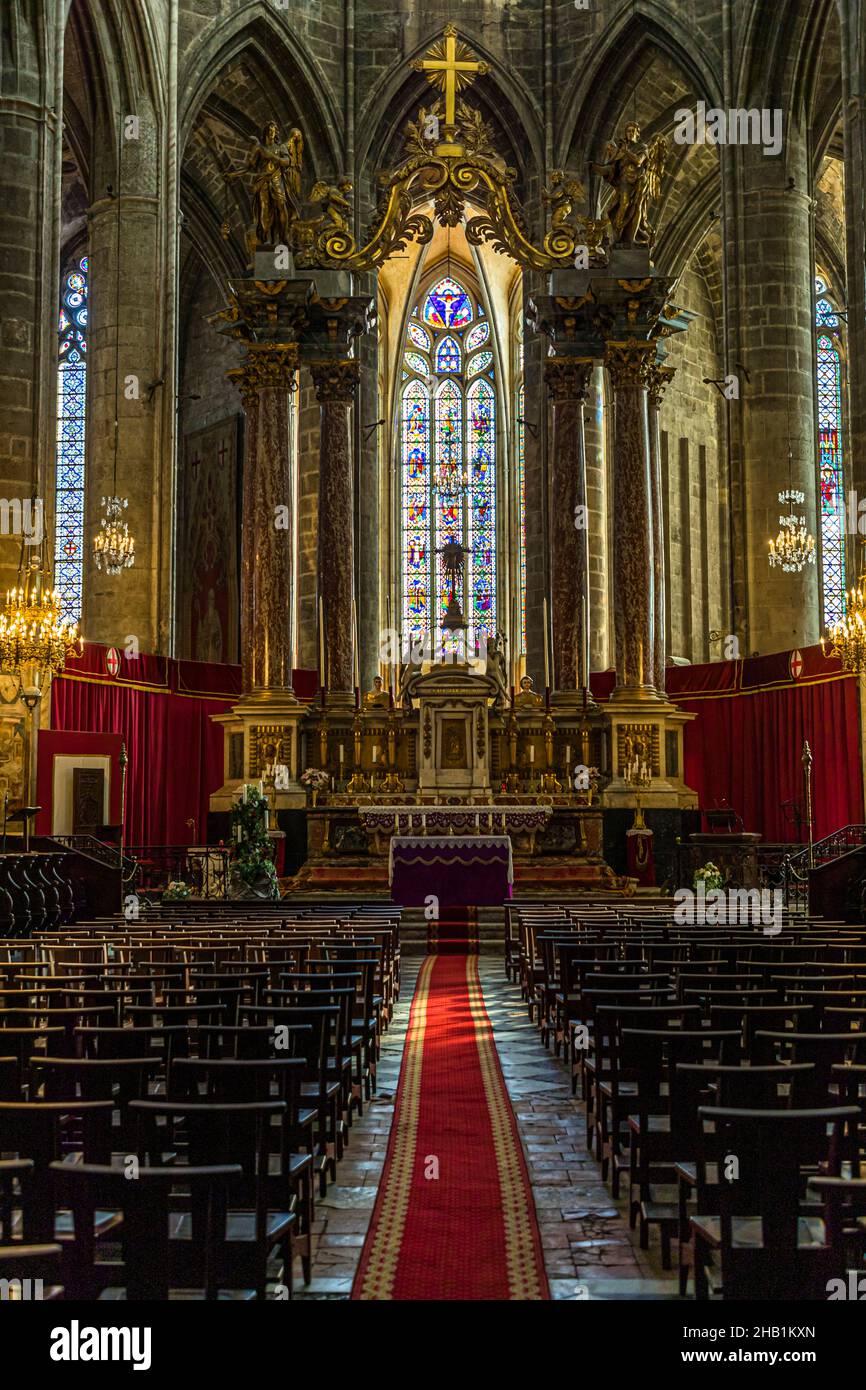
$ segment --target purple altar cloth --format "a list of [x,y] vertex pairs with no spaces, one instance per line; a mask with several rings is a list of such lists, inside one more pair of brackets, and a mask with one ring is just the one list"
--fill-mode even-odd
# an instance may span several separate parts
[[428,898],[433,895],[445,906],[497,906],[512,896],[513,868],[510,837],[503,836],[392,836],[390,844],[389,873],[392,900],[406,906],[425,906]]

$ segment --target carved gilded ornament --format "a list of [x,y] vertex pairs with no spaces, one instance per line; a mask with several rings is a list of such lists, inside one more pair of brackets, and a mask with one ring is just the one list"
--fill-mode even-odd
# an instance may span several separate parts
[[290,160],[289,151],[280,149],[283,166],[258,143],[249,165],[236,173],[251,175],[257,220],[247,239],[252,251],[262,241],[261,188],[272,202],[271,228],[287,217],[286,240],[300,268],[339,267],[360,272],[375,269],[411,240],[424,244],[433,239],[433,221],[426,215],[412,211],[417,201],[433,201],[435,218],[444,226],[456,226],[464,217],[468,198],[483,209],[466,221],[466,237],[474,246],[487,242],[525,267],[544,271],[572,267],[579,252],[588,247],[590,263],[605,265],[603,242],[608,220],[592,220],[575,213],[575,205],[584,195],[583,185],[560,170],[553,170],[543,196],[549,223],[539,246],[531,240],[525,215],[513,187],[517,175],[495,150],[492,128],[479,111],[460,98],[460,92],[488,69],[449,23],[424,58],[412,62],[443,95],[405,126],[403,157],[394,168],[378,174],[379,194],[374,220],[360,247],[350,227],[354,211],[351,182],[315,183],[308,200],[323,207],[320,217],[300,218],[292,188],[282,196]]
[[585,402],[588,392],[588,387],[593,368],[592,358],[580,358],[561,357],[547,359],[544,364],[544,375],[550,397],[554,402],[577,400]]
[[333,360],[329,359],[319,359],[308,362],[308,365],[316,391],[318,402],[335,401],[350,402],[353,398],[360,374],[359,362],[354,359]]
[[278,389],[290,391],[296,390],[299,359],[297,344],[264,344],[248,343],[245,357],[241,366],[228,372],[227,376],[237,384],[245,406],[254,404],[259,392],[264,389]]
[[648,397],[651,405],[656,409],[660,408],[666,388],[673,379],[676,373],[676,368],[672,366],[666,366],[659,363],[653,363],[648,367],[647,378]]
[[648,371],[656,349],[654,343],[635,339],[629,339],[625,341],[607,341],[604,362],[610,373],[614,388],[646,385]]

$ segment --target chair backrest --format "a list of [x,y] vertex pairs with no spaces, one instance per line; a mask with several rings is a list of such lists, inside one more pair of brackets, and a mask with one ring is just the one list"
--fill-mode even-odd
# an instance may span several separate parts
[[0,1102],[0,1133],[4,1152],[32,1161],[33,1168],[28,1180],[28,1199],[23,1206],[22,1236],[25,1241],[38,1243],[53,1240],[55,1215],[54,1189],[49,1166],[69,1152],[79,1152],[85,1161],[104,1163],[111,1161],[111,1122],[113,1107],[112,1101],[64,1100],[53,1102]]

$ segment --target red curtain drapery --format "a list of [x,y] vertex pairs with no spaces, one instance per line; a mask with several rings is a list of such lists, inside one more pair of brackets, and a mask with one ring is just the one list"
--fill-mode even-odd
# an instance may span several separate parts
[[58,729],[122,734],[128,755],[125,839],[130,844],[148,845],[201,843],[206,839],[208,798],[222,784],[223,756],[223,730],[209,718],[230,708],[231,701],[183,696],[170,691],[158,692],[80,679],[58,679],[52,685],[52,727]]

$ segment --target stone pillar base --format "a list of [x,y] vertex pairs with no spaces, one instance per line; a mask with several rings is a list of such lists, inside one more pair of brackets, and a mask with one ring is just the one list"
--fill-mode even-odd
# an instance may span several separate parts
[[643,809],[667,808],[692,809],[698,805],[697,794],[683,781],[683,727],[697,717],[661,698],[652,689],[647,692],[619,690],[614,692],[605,708],[610,727],[611,780],[603,793],[602,804],[606,808],[635,806],[636,790],[624,778],[631,740],[632,756],[638,741],[645,747],[643,757],[651,765],[652,783],[638,793]]

